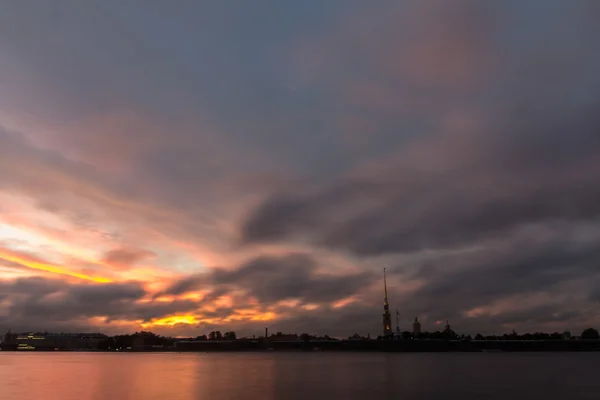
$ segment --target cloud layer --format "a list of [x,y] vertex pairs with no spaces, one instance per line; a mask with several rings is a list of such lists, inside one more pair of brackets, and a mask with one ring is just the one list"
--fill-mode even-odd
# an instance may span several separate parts
[[14,2],[0,16],[0,231],[0,330],[95,330],[115,332],[149,329],[172,335],[197,335],[216,328],[258,335],[266,324],[274,329],[338,335],[380,333],[382,293],[381,270],[388,267],[390,302],[399,309],[403,330],[417,314],[427,330],[436,329],[435,321],[449,319],[456,331],[469,333],[520,330],[576,330],[600,324],[598,305],[600,222],[600,75],[600,11],[595,1],[465,1],[341,2],[304,1],[291,7],[272,0],[224,5],[216,0],[165,7],[163,2],[148,1],[144,10],[117,1],[67,6]]

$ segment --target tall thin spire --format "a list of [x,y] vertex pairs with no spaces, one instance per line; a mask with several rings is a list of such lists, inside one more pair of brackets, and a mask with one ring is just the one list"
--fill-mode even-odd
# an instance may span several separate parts
[[389,305],[387,295],[386,267],[384,270],[384,300],[383,323],[383,332],[384,336],[388,336],[392,333],[391,322],[391,314],[389,309]]
[[388,304],[387,290],[386,273],[386,268],[383,269],[384,275],[384,304]]

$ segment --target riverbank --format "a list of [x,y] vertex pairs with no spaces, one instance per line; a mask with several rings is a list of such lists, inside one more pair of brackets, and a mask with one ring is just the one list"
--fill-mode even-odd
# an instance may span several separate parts
[[326,352],[335,351],[358,352],[511,352],[539,351],[554,352],[600,351],[600,340],[558,340],[554,341],[536,340],[527,341],[523,340],[378,340],[364,340],[360,341],[344,340],[310,341],[275,341],[253,340],[236,340],[234,341],[178,341],[173,347],[155,346],[135,346],[130,348],[97,350],[91,349],[78,349],[46,348],[20,349],[15,346],[4,346],[1,350],[24,352],[51,351],[126,352],[232,352],[295,351]]

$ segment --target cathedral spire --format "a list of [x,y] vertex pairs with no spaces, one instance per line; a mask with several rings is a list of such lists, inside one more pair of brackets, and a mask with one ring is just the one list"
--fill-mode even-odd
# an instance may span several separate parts
[[383,335],[388,336],[392,334],[391,321],[391,314],[389,308],[387,293],[386,268],[385,267],[384,270],[384,300],[383,323]]
[[386,275],[386,269],[385,267],[383,271],[384,273],[384,304],[388,304],[387,288]]

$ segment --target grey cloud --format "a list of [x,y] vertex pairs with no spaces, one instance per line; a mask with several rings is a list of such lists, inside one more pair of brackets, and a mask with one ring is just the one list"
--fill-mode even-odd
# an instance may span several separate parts
[[146,293],[139,283],[116,283],[105,286],[107,284],[86,286],[87,285],[76,285],[70,288],[69,293],[69,302],[88,303],[95,303],[104,304],[112,302],[128,301],[140,299]]
[[369,272],[339,276],[335,275],[327,275],[317,271],[318,262],[308,255],[297,253],[293,253],[278,257],[266,256],[256,258],[232,270],[216,269],[208,273],[182,279],[174,283],[166,290],[166,294],[181,294],[201,287],[213,289],[209,296],[215,297],[237,288],[244,289],[248,294],[257,298],[265,304],[287,299],[299,299],[304,302],[314,302],[318,303],[334,301],[355,294],[373,282],[375,276]]
[[2,284],[7,293],[22,294],[35,294],[41,297],[47,294],[56,292],[64,288],[65,284],[59,280],[50,280],[40,277],[32,277],[30,278],[22,278],[18,279],[12,283],[4,282]]
[[269,302],[285,299],[299,298],[307,302],[324,302],[336,300],[354,294],[361,288],[373,282],[373,275],[369,273],[356,274],[341,276],[328,276],[316,272],[317,265],[315,260],[303,254],[290,254],[283,257],[262,257],[255,259],[233,271],[218,271],[215,275],[216,283],[229,284],[234,283],[247,290],[262,301]]
[[173,283],[162,293],[158,293],[157,297],[164,294],[173,295],[180,295],[185,293],[190,292],[200,287],[209,282],[209,278],[207,274],[199,274],[182,278],[178,280]]
[[326,307],[307,313],[285,317],[280,321],[277,322],[274,328],[281,331],[304,332],[312,334],[324,335],[328,335],[336,337],[346,337],[356,333],[364,335],[370,334],[372,338],[381,335],[381,307],[369,304],[353,304],[352,306],[339,309],[333,309]]
[[0,282],[0,289],[9,303],[8,314],[4,319],[5,323],[16,328],[28,326],[37,329],[48,329],[53,326],[77,326],[82,325],[79,321],[94,317],[106,317],[108,322],[121,319],[128,320],[141,320],[147,322],[155,318],[160,318],[179,312],[187,312],[198,309],[201,303],[187,300],[168,302],[137,302],[147,294],[140,284],[135,282],[96,284],[70,284],[61,280],[33,277]]
[[[241,238],[247,243],[274,242],[301,240],[336,250],[343,250],[366,256],[465,246],[480,239],[505,236],[529,224],[546,224],[561,220],[581,223],[600,217],[600,191],[596,182],[600,180],[600,164],[596,155],[600,152],[600,120],[597,115],[600,81],[593,70],[600,67],[600,57],[588,55],[597,54],[598,42],[589,36],[589,31],[580,27],[563,36],[552,30],[556,23],[573,26],[572,16],[545,9],[542,20],[536,28],[556,38],[550,52],[537,37],[524,32],[532,27],[518,22],[514,28],[520,30],[523,41],[518,45],[509,41],[511,46],[494,65],[466,62],[487,81],[474,86],[450,88],[426,81],[421,86],[436,87],[434,93],[423,91],[428,100],[417,112],[430,112],[431,133],[404,143],[402,149],[390,148],[396,162],[359,177],[344,177],[332,184],[322,184],[311,194],[291,192],[273,195],[254,210],[241,227]],[[497,35],[490,45],[501,46],[509,32],[503,24],[513,20],[520,10],[516,3],[507,2],[497,6],[495,24],[475,24],[483,33]],[[358,49],[384,65],[393,43],[391,33],[386,42],[369,53],[370,47],[359,41],[367,49]],[[459,110],[478,122],[472,127],[444,125],[444,118]],[[469,19],[478,18],[478,2],[463,2],[454,11]],[[330,54],[333,74],[345,66],[347,55],[333,47]],[[368,73],[353,73],[352,78],[363,80],[370,74],[367,83],[377,84],[378,69],[370,64],[364,68]],[[432,15],[445,19],[443,11],[431,5],[423,6],[425,21]],[[346,44],[357,42],[356,37],[349,34],[338,39]],[[453,44],[441,35],[431,41],[446,43],[445,50]],[[340,186],[354,186],[355,190],[337,192]],[[339,101],[349,97],[342,86]],[[408,79],[401,73],[393,77],[403,82]],[[410,97],[416,90],[398,91]],[[462,27],[450,25],[450,34]],[[415,127],[405,125],[397,134]],[[448,94],[456,96],[456,103],[447,99]],[[459,53],[452,56],[469,58],[468,54]],[[500,52],[500,47],[492,47],[489,51]],[[566,64],[564,54],[568,54],[571,60]],[[400,104],[403,98],[392,98]]]
[[435,274],[427,277],[429,282],[425,288],[416,294],[417,297],[433,301],[440,298],[451,298],[454,307],[477,306],[508,295],[554,289],[567,281],[593,277],[597,274],[595,264],[600,257],[600,251],[596,245],[581,249],[570,249],[556,246],[564,243],[549,243],[542,247],[535,249],[519,248],[509,249],[503,254],[490,252],[471,260],[464,255],[459,262],[463,268],[454,272],[448,262],[445,269],[437,270]]
[[417,194],[413,199],[389,200],[393,205],[366,211],[360,216],[350,215],[346,221],[336,223],[329,220],[326,211],[330,204],[322,205],[308,202],[298,206],[300,215],[308,213],[316,217],[311,224],[308,219],[296,224],[294,218],[273,218],[273,209],[282,208],[281,198],[274,198],[263,204],[242,228],[242,235],[247,243],[293,240],[300,236],[309,237],[315,244],[335,249],[348,250],[360,255],[378,255],[387,253],[408,252],[429,249],[457,247],[484,237],[500,236],[528,224],[549,223],[558,220],[585,221],[600,216],[600,194],[590,181],[579,187],[565,187],[553,189],[532,188],[532,192],[522,197],[478,199],[469,198],[469,194],[458,192],[436,200],[431,209],[419,210],[419,214],[413,214],[412,210],[420,203],[430,200],[425,192],[420,199]]
[[97,316],[123,315],[134,302],[144,296],[145,292],[139,283],[80,284],[76,285],[53,279],[34,278],[20,278],[13,282],[6,281],[2,284],[10,294],[14,295],[15,301],[10,305],[9,316],[16,318],[32,318],[66,320]]
[[[600,178],[600,164],[597,159],[600,148],[600,138],[597,134],[600,124],[592,109],[584,107],[578,114],[580,121],[575,123],[575,116],[565,117],[560,110],[536,126],[534,121],[509,125],[517,130],[506,137],[497,127],[489,127],[490,132],[483,131],[473,138],[443,152],[446,169],[429,171],[422,169],[435,160],[426,160],[427,152],[435,155],[445,143],[441,140],[423,141],[425,155],[422,160],[400,152],[398,159],[406,157],[409,161],[397,163],[379,171],[376,176],[347,178],[341,185],[323,186],[311,194],[288,193],[271,197],[258,207],[242,225],[241,236],[246,243],[277,242],[300,238],[331,249],[348,250],[360,255],[374,255],[461,246],[484,237],[502,236],[525,225],[550,223],[560,220],[581,222],[600,217],[600,190],[596,183]],[[354,188],[340,191],[339,186]]]
[[589,297],[591,301],[599,302],[600,304],[600,289],[596,289],[591,293]]

